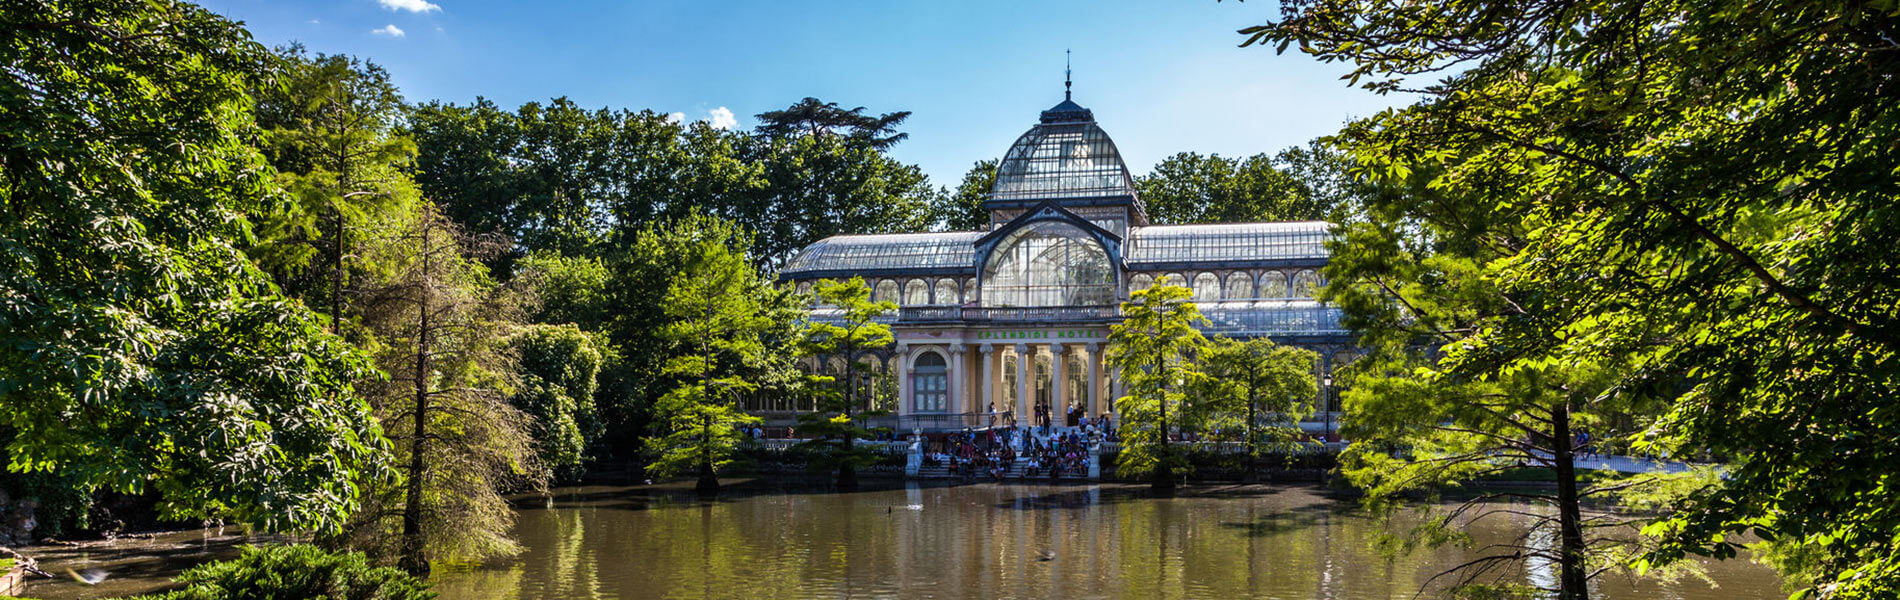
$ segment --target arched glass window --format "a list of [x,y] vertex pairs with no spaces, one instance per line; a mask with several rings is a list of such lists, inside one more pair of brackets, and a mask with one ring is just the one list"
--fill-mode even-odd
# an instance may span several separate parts
[[1287,279],[1285,273],[1278,271],[1267,271],[1260,276],[1259,294],[1260,298],[1287,298],[1288,290]]
[[943,305],[952,305],[959,304],[960,300],[958,296],[958,284],[953,280],[948,278],[938,279],[934,287],[934,304]]
[[1246,272],[1234,272],[1227,275],[1224,293],[1224,299],[1245,299],[1253,297],[1253,280]]
[[1300,298],[1311,298],[1315,296],[1316,289],[1319,285],[1319,278],[1313,270],[1302,270],[1295,275],[1292,282],[1291,297]]
[[1154,284],[1154,278],[1146,273],[1142,273],[1131,276],[1129,287],[1130,292],[1148,289]]
[[1219,277],[1212,273],[1204,272],[1196,275],[1193,286],[1195,301],[1216,301],[1221,299],[1221,283]]
[[1170,273],[1157,277],[1156,285],[1187,286],[1190,284],[1190,280],[1180,273]]
[[931,304],[929,296],[929,286],[925,281],[918,279],[912,279],[906,283],[903,304],[909,306],[919,306]]
[[934,352],[925,352],[917,357],[912,369],[911,380],[911,390],[914,412],[941,412],[945,410],[947,399],[947,366],[942,356]]
[[813,285],[811,281],[802,281],[797,284],[797,292],[801,294],[806,294],[811,293]]
[[971,303],[977,301],[977,281],[974,277],[963,282],[963,294],[962,298],[964,303]]
[[900,302],[898,283],[892,280],[880,280],[876,285],[873,297],[873,301],[882,302],[886,301],[893,302]]
[[1046,221],[1029,224],[1009,234],[996,245],[984,269],[982,299],[985,306],[1096,306],[1112,304],[1115,297],[1116,276],[1105,249],[1083,230],[1069,223]]

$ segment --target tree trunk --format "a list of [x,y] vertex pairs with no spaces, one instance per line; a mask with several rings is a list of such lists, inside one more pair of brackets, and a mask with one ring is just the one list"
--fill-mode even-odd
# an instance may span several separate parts
[[1169,435],[1166,405],[1167,383],[1164,350],[1157,349],[1156,372],[1160,382],[1156,387],[1158,392],[1157,401],[1159,420],[1158,424],[1160,443],[1156,470],[1155,468],[1151,482],[1152,489],[1159,491],[1170,491],[1176,486],[1171,464],[1172,454],[1172,447]]
[[[840,467],[836,484],[840,490],[855,490],[858,486],[858,478],[850,457],[855,448],[855,442],[850,433],[845,433],[841,442],[843,449]],[[855,348],[846,351],[846,370],[844,415],[847,419],[847,427],[849,426],[855,404]]]
[[[702,407],[702,432],[700,440],[701,452],[698,479],[695,488],[697,493],[704,496],[717,495],[719,488],[719,483],[712,464],[712,451],[714,442],[711,429],[712,414]],[[713,357],[707,346],[711,331],[701,333],[700,341],[701,352],[707,362],[701,375],[702,379],[701,388],[705,405],[711,406],[713,400],[711,382],[711,364]],[[709,330],[712,322],[712,306],[708,303],[706,315]]]
[[343,151],[338,151],[334,157],[335,161],[334,168],[338,174],[336,195],[338,206],[333,207],[333,236],[331,263],[332,273],[331,308],[332,332],[341,334],[344,316],[342,310],[344,289],[347,279],[344,263],[346,246],[345,231],[346,223],[341,203],[346,202],[353,183],[349,161]]
[[429,290],[431,270],[428,227],[425,223],[423,231],[423,282],[419,290],[419,325],[414,364],[413,382],[414,388],[413,425],[410,446],[411,457],[407,472],[408,477],[404,511],[402,516],[403,528],[399,567],[408,572],[420,576],[426,575],[431,567],[424,555],[424,543],[422,529],[423,506],[422,501],[425,465],[426,429],[429,407],[427,367],[430,338]]
[[712,464],[711,449],[713,442],[711,438],[711,414],[702,412],[701,458],[698,471],[698,480],[695,487],[696,492],[701,495],[717,495],[720,486]]
[[1559,600],[1587,600],[1589,596],[1587,568],[1585,562],[1586,550],[1581,527],[1581,516],[1575,467],[1573,462],[1574,450],[1569,424],[1569,408],[1566,401],[1552,411],[1552,445],[1558,490],[1560,574]]
[[1248,392],[1248,409],[1247,424],[1245,429],[1247,458],[1243,474],[1243,482],[1252,483],[1256,480],[1257,464],[1257,415],[1256,411],[1257,403],[1254,397],[1255,383],[1250,381]]

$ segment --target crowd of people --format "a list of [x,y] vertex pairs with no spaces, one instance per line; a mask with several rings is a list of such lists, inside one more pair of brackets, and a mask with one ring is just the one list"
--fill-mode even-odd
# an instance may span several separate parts
[[1055,480],[1065,475],[1078,476],[1086,474],[1090,458],[1090,447],[1096,443],[1115,440],[1112,422],[1105,416],[1094,421],[1085,416],[1074,417],[1071,428],[1058,430],[1045,420],[1036,427],[992,427],[979,430],[968,429],[927,442],[922,462],[927,466],[945,466],[953,474],[967,481],[983,477],[1000,481],[1010,476],[1018,463],[1024,463],[1022,477],[1047,477]]

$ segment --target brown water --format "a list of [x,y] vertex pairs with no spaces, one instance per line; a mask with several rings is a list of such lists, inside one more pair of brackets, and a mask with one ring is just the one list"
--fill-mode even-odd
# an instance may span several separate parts
[[[1333,499],[1307,487],[1194,487],[1168,498],[1152,497],[1141,487],[1111,485],[910,487],[845,494],[788,490],[754,482],[745,490],[711,502],[652,488],[564,488],[551,502],[521,507],[517,534],[528,550],[518,558],[478,568],[438,569],[435,586],[444,600],[575,598],[1216,598],[1350,599],[1440,597],[1443,592],[1426,584],[1435,573],[1476,556],[1454,548],[1423,551],[1387,560],[1377,542],[1391,524],[1363,513],[1353,501]],[[1713,600],[1786,598],[1771,570],[1742,560],[1706,563],[1717,589],[1694,579],[1672,582],[1602,579],[1597,598]],[[114,594],[68,582],[29,588],[29,594],[52,600],[124,594],[133,584],[156,585],[168,568],[193,558],[182,551],[117,579]],[[1525,535],[1523,519],[1471,523],[1466,530],[1481,544]],[[1551,566],[1535,564],[1499,573],[1507,582],[1538,583],[1552,578]],[[96,551],[94,559],[73,558],[57,565],[126,565]]]

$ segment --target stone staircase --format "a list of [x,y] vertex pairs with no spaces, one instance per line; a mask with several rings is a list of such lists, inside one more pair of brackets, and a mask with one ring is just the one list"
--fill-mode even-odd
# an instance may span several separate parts
[[[1041,471],[1033,477],[1029,476],[1027,461],[1016,461],[1004,475],[1004,481],[1049,481],[1047,470]],[[962,475],[952,473],[948,466],[943,465],[929,466],[920,466],[915,479],[963,479]],[[1063,481],[1079,481],[1088,480],[1086,471],[1078,470],[1073,472],[1066,472],[1059,478]],[[980,474],[971,480],[981,482],[991,480],[987,474]]]

